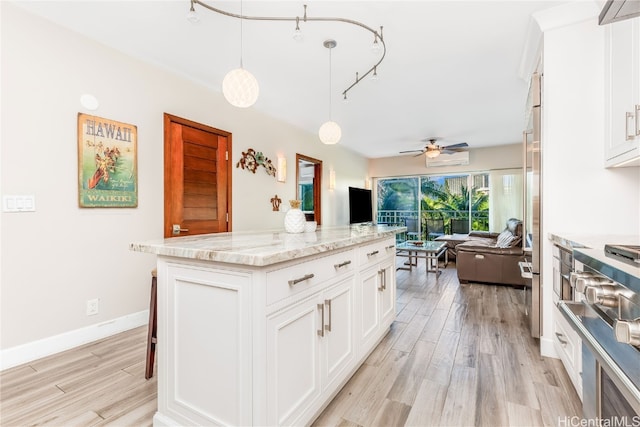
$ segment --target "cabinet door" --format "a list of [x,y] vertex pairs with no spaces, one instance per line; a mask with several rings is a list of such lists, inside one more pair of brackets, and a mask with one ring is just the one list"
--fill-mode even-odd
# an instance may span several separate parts
[[640,102],[640,33],[638,20],[626,20],[607,25],[605,29],[605,86],[606,90],[605,95],[606,113],[605,117],[606,129],[606,157],[608,161],[614,160],[628,152],[638,150],[640,138],[637,134],[640,126],[638,122],[640,113],[636,108]]
[[316,296],[296,304],[282,312],[268,318],[267,325],[267,415],[269,425],[288,425],[320,396],[321,386],[319,363],[321,338],[317,332],[323,329],[322,318],[323,302],[316,293]]
[[363,270],[360,275],[360,279],[358,285],[358,306],[356,310],[360,314],[357,320],[357,337],[360,344],[360,348],[369,348],[369,344],[377,338],[377,333],[380,327],[379,304],[380,304],[379,289],[381,286],[381,276],[379,264]]
[[323,348],[322,363],[322,378],[323,390],[335,387],[334,383],[339,382],[344,378],[355,362],[354,335],[354,286],[355,276],[351,275],[343,279],[336,285],[325,291],[323,295],[325,307]]
[[382,290],[380,290],[380,318],[381,316],[380,326],[384,328],[388,327],[393,321],[395,317],[395,275],[394,262],[392,259],[383,262],[380,267],[381,271],[382,286]]

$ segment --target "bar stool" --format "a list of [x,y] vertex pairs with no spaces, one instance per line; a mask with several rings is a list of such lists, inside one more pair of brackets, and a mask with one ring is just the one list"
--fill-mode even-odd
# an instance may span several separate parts
[[152,277],[151,288],[150,301],[147,344],[146,361],[145,379],[150,379],[153,375],[155,359],[155,354],[157,339],[157,312],[156,314],[157,306],[157,270],[155,267],[151,273]]

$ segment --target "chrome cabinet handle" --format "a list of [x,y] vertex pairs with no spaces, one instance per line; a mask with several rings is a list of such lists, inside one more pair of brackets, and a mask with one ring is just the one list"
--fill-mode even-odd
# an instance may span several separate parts
[[326,331],[331,332],[332,318],[331,300],[329,299],[327,300],[325,300],[325,304],[328,308],[328,324],[324,327]]
[[351,260],[347,260],[347,261],[342,262],[338,264],[334,264],[334,268],[337,269],[338,269],[347,265],[351,264],[352,261]]
[[384,290],[383,283],[383,278],[384,270],[378,270],[378,274],[380,277],[380,287],[379,285],[378,290],[382,292]]
[[382,279],[382,289],[383,291],[386,290],[386,269],[382,269],[381,271]]
[[564,337],[564,335],[560,333],[556,332],[555,334],[558,340],[561,344],[562,346],[566,346],[568,342],[561,337]]
[[378,254],[379,252],[380,251],[376,250],[375,251],[368,253],[367,254],[368,257]]
[[395,248],[395,245],[390,245],[384,248],[387,250]]
[[321,320],[320,329],[317,330],[317,334],[322,337],[324,337],[324,327],[323,329],[324,321],[324,304],[317,304],[317,308],[321,310]]
[[[632,120],[637,117],[637,109],[635,114],[631,112],[626,112],[625,125],[625,140],[629,141],[630,140],[634,139],[636,134],[634,129],[630,135],[629,130],[629,123],[630,119]],[[636,128],[637,126],[637,119],[636,121]]]
[[637,104],[635,107],[635,134],[636,136],[640,136],[640,104]]
[[314,274],[312,273],[308,274],[307,274],[302,277],[296,279],[290,280],[288,282],[289,285],[292,286],[303,281],[310,279],[314,277]]

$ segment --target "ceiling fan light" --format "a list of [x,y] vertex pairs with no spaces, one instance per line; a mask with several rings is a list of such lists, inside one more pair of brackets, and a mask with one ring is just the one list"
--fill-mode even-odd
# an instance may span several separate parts
[[320,128],[318,134],[321,142],[325,144],[330,145],[336,144],[340,141],[341,137],[341,128],[336,122],[332,121],[326,121]]
[[243,68],[239,68],[232,70],[224,77],[222,85],[222,91],[225,98],[232,105],[241,108],[246,108],[252,106],[257,100],[259,93],[259,87],[256,78],[249,72]]
[[426,157],[431,158],[435,158],[439,156],[440,155],[440,151],[438,150],[427,150],[425,153]]

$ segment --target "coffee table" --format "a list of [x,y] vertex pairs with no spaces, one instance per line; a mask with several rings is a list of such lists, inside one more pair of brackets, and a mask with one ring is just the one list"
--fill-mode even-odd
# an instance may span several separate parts
[[446,242],[430,241],[419,242],[413,241],[407,241],[396,245],[396,256],[405,257],[409,258],[408,263],[405,263],[409,268],[400,267],[396,268],[412,271],[413,266],[417,266],[417,262],[418,258],[425,259],[426,273],[432,272],[436,273],[436,276],[440,274],[438,259],[444,253],[444,266],[446,267],[448,263],[447,246]]
[[445,242],[447,245],[448,251],[447,251],[449,258],[456,259],[456,246],[461,243],[463,243],[469,240],[469,234],[454,234],[450,235],[446,235],[440,236],[433,240],[440,242]]

